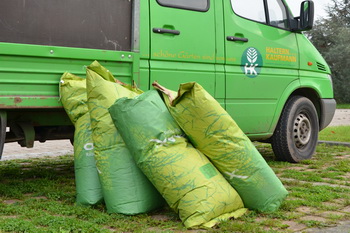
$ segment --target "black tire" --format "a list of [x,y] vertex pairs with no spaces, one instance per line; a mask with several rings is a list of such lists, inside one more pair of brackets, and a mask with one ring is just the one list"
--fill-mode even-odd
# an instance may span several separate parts
[[271,141],[272,147],[275,155],[278,160],[296,163],[302,160],[310,159],[314,153],[317,145],[318,140],[319,124],[317,112],[314,105],[309,99],[302,96],[293,96],[288,101],[285,106]]

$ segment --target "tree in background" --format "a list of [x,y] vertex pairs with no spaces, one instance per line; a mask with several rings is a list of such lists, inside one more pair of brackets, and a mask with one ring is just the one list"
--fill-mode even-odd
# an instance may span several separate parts
[[307,35],[324,57],[327,62],[331,67],[334,86],[335,97],[338,103],[350,103],[350,4],[349,0],[331,0],[326,12],[328,16],[326,18],[316,21],[313,30],[307,32]]

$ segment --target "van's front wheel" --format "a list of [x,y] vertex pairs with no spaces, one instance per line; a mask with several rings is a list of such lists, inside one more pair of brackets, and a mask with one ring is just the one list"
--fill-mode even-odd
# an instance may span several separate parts
[[276,157],[278,160],[292,162],[298,162],[306,159],[310,159],[314,153],[317,145],[319,128],[318,117],[315,107],[309,99],[301,96],[295,96],[289,99],[283,111],[271,141],[272,147]]

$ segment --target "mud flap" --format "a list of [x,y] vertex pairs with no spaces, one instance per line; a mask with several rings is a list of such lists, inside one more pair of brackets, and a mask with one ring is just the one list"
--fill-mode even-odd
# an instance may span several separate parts
[[33,148],[34,146],[35,136],[35,132],[33,124],[30,122],[18,122],[18,124],[22,131],[24,135],[24,140],[18,141],[18,143],[22,146],[20,147]]

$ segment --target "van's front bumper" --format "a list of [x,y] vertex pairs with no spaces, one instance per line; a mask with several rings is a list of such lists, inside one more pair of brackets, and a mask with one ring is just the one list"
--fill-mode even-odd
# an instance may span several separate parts
[[321,111],[320,126],[320,130],[321,130],[325,128],[329,125],[333,118],[335,113],[336,107],[336,103],[335,99],[321,99]]

